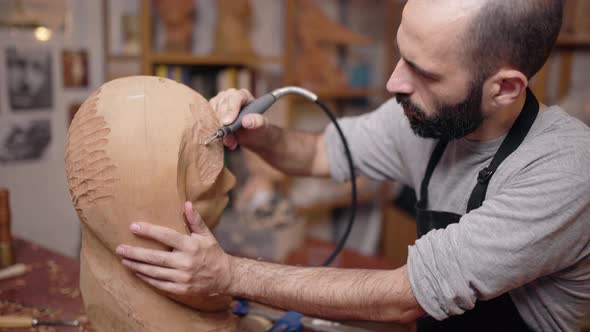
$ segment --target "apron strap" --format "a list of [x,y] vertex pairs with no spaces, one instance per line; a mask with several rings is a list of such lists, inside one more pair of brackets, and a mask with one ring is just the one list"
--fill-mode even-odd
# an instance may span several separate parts
[[539,109],[539,103],[529,88],[527,87],[525,105],[489,165],[480,171],[478,175],[477,182],[470,196],[467,207],[467,212],[480,207],[485,199],[488,185],[491,178],[499,166],[510,154],[516,150],[525,138],[533,124],[537,116]]
[[442,140],[439,140],[432,153],[423,178],[421,185],[420,194],[420,198],[416,206],[421,209],[426,209],[428,204],[428,186],[432,175],[435,168],[442,156],[449,141],[440,139]]

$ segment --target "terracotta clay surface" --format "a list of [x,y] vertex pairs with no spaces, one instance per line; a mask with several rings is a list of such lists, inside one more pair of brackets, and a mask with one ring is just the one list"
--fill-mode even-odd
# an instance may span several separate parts
[[114,80],[102,86],[83,104],[69,127],[65,158],[67,178],[72,200],[83,226],[83,236],[81,258],[81,289],[89,319],[98,331],[233,331],[238,321],[226,311],[230,298],[207,294],[200,298],[180,299],[184,304],[174,301],[145,284],[121,264],[114,252],[119,243],[164,249],[158,244],[135,236],[128,230],[132,221],[145,221],[171,228],[183,233],[187,232],[182,213],[183,201],[190,200],[210,228],[216,225],[228,201],[227,193],[235,183],[234,176],[223,166],[223,148],[220,141],[205,147],[202,142],[217,129],[219,125],[207,101],[188,87],[167,79],[144,76],[138,76]]
[[155,0],[156,13],[163,23],[165,30],[165,41],[164,50],[168,52],[191,52],[192,44],[194,16],[195,5],[193,0]]
[[252,12],[250,0],[216,0],[217,8],[218,18],[216,23],[214,53],[222,55],[254,55],[254,51],[251,42],[250,33],[252,29]]

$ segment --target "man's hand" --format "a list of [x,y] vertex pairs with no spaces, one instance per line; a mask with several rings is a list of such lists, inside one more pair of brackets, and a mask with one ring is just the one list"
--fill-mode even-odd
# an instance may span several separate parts
[[[214,111],[216,116],[222,125],[229,125],[235,121],[242,107],[255,99],[249,90],[243,89],[229,89],[221,92],[210,100],[210,104]],[[254,144],[263,140],[264,134],[264,129],[268,124],[267,118],[260,114],[250,114],[243,117],[242,122],[242,126],[243,130],[238,131],[235,135],[231,134],[223,138],[224,145],[233,151],[237,147],[238,143],[247,147],[250,142]]]
[[121,245],[116,249],[117,254],[123,257],[122,263],[136,272],[137,276],[156,288],[169,293],[186,296],[199,295],[212,295],[225,293],[230,286],[231,278],[230,256],[223,251],[210,231],[198,214],[194,215],[191,202],[185,202],[184,212],[191,234],[183,235],[171,229],[142,222],[133,223],[130,228],[134,234],[160,242],[174,249],[172,252]]
[[192,205],[187,201],[184,212],[192,235],[184,235],[170,229],[145,223],[135,223],[131,225],[132,233],[155,240],[173,248],[172,252],[134,247],[122,245],[117,248],[117,253],[124,257],[123,263],[149,284],[167,293],[184,297],[211,295],[219,294],[242,297],[291,310],[295,310],[311,315],[337,319],[361,319],[365,320],[411,322],[424,314],[411,289],[405,266],[395,270],[367,270],[294,267],[263,262],[230,256],[224,252],[200,217],[193,217]]
[[[284,129],[271,124],[265,116],[254,113],[246,115],[242,118],[242,128],[235,133],[224,137],[223,144],[230,149],[235,149],[239,144],[255,153],[276,169],[289,175],[314,176],[329,176],[328,158],[323,136],[318,133],[311,133],[294,130]],[[221,92],[210,100],[210,104],[214,110],[216,116],[222,125],[229,125],[238,117],[241,107],[251,102],[254,98],[248,90],[242,89],[230,89]]]

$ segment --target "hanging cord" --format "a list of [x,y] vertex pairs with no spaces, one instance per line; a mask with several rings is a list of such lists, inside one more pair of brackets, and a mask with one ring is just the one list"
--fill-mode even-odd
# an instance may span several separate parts
[[352,155],[350,151],[348,143],[341,128],[338,123],[336,118],[326,105],[317,99],[314,102],[321,107],[324,112],[330,119],[334,125],[340,137],[344,147],[344,151],[347,159],[352,187],[351,194],[351,200],[352,198],[348,223],[342,236],[337,243],[336,247],[330,255],[321,266],[329,266],[343,249],[350,234],[353,226],[357,208],[357,191],[355,171],[354,169]]

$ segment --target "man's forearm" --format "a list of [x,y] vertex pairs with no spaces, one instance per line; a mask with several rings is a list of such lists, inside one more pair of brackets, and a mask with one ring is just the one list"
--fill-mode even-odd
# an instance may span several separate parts
[[321,134],[317,134],[294,130],[283,129],[273,125],[269,125],[258,135],[248,137],[248,141],[244,141],[243,145],[257,154],[272,166],[285,173],[290,175],[307,176],[328,176],[328,168],[325,161],[327,159],[322,148]]
[[410,287],[405,266],[396,270],[368,270],[324,268],[307,268],[287,266],[232,257],[232,281],[228,295],[243,297],[278,307],[299,311],[310,315],[336,319],[356,319],[380,321],[411,322],[425,313],[417,302]]

